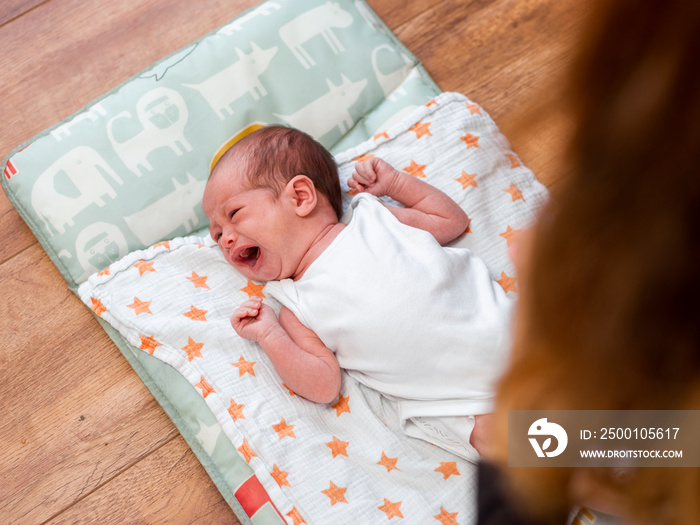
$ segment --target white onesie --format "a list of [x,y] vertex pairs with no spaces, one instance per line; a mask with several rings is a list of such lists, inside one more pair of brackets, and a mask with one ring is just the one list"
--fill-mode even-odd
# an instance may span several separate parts
[[[297,282],[290,279],[267,283],[265,291],[292,311],[300,322],[316,333],[326,346],[334,352],[341,367],[361,383],[378,391],[395,402],[402,427],[407,434],[434,442],[436,425],[430,424],[431,417],[454,421],[452,417],[482,414],[491,411],[495,383],[504,368],[510,339],[509,321],[512,302],[492,279],[486,265],[467,249],[442,247],[430,233],[403,224],[374,196],[362,192],[350,203],[351,216],[347,225]],[[468,441],[473,423],[473,419],[459,433],[471,451],[459,455],[474,459]]]

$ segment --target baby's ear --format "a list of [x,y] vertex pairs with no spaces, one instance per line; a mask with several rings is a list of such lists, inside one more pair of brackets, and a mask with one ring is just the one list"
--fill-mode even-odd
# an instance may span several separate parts
[[306,216],[312,212],[316,206],[318,201],[315,186],[311,179],[305,175],[295,175],[287,184],[285,188],[285,192],[290,199],[291,197],[297,215],[301,217]]

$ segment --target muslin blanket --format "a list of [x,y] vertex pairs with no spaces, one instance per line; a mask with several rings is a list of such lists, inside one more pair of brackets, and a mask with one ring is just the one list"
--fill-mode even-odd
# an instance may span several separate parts
[[[94,313],[113,326],[134,347],[171,365],[199,392],[218,421],[212,435],[230,440],[254,471],[279,514],[289,523],[380,523],[400,517],[408,523],[473,523],[475,508],[474,466],[433,445],[405,436],[399,428],[397,415],[383,397],[344,374],[339,399],[331,405],[317,405],[295,395],[281,382],[263,351],[255,344],[237,337],[228,321],[234,309],[251,295],[265,295],[265,284],[249,281],[227,264],[208,234],[162,242],[145,250],[135,251],[88,279],[77,292]],[[533,221],[548,193],[516,156],[485,111],[462,95],[445,92],[374,138],[337,156],[343,189],[356,161],[375,155],[445,191],[466,210],[472,220],[469,231],[457,243],[477,253],[487,265],[492,275],[509,295],[517,296],[517,277],[505,251],[520,231]],[[267,296],[266,301],[278,310],[279,304]]]

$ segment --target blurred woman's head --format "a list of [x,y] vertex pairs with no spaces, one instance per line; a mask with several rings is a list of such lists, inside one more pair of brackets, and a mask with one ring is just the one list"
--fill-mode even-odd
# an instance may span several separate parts
[[[500,384],[495,432],[497,460],[505,461],[507,410],[518,409],[700,409],[700,236],[700,73],[700,3],[683,1],[610,0],[598,3],[574,69],[566,99],[577,126],[568,154],[571,176],[564,180],[523,247],[519,271],[520,294],[512,363]],[[594,483],[618,495],[625,510],[656,519],[676,523],[700,523],[700,469],[642,469],[625,481],[612,477],[605,468],[587,472]],[[543,511],[557,511],[569,502],[573,471],[565,469],[508,470],[516,490]]]

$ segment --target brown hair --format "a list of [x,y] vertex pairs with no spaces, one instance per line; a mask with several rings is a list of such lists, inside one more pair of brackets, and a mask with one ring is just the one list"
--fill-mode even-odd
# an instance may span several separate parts
[[225,170],[228,163],[234,160],[244,160],[247,180],[253,188],[266,188],[278,195],[287,182],[297,175],[306,175],[314,183],[316,190],[327,198],[338,218],[342,215],[342,199],[337,165],[332,155],[319,143],[309,135],[299,130],[284,126],[274,125],[258,129],[234,144],[221,158],[212,171],[212,176],[220,170]]
[[[578,128],[568,150],[571,171],[533,231],[528,255],[519,271],[521,297],[518,306],[513,357],[499,387],[494,425],[495,459],[507,465],[507,412],[516,409],[700,409],[700,280],[696,277],[700,256],[700,176],[697,157],[700,150],[700,85],[697,67],[700,50],[700,3],[677,0],[662,2],[611,0],[598,3],[573,73],[567,98]],[[641,523],[700,523],[700,469],[641,469],[623,482],[606,469],[589,469],[594,484],[617,496],[622,508]],[[521,502],[542,516],[555,515],[570,504],[571,469],[507,469],[509,480]]]

